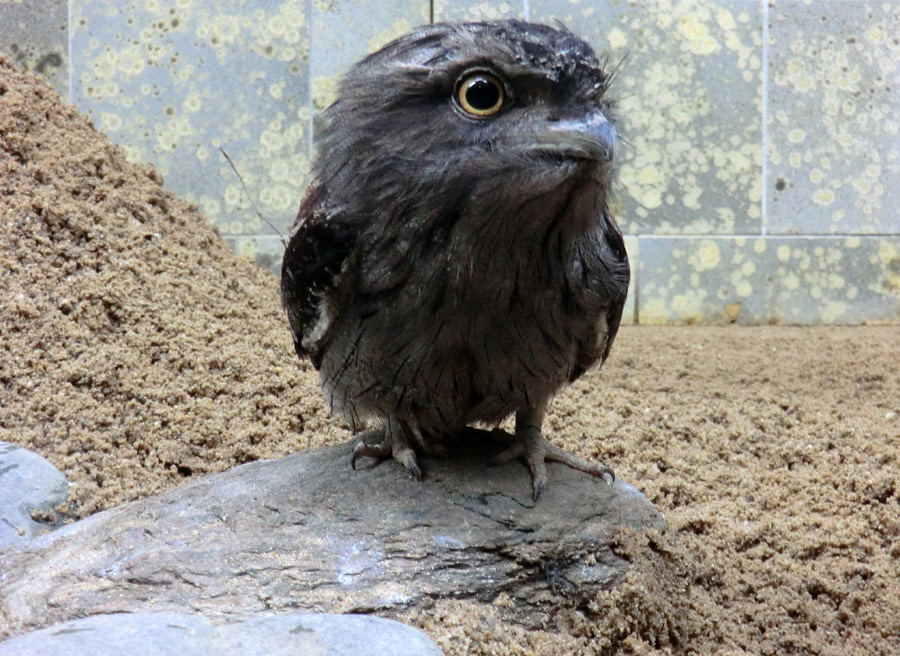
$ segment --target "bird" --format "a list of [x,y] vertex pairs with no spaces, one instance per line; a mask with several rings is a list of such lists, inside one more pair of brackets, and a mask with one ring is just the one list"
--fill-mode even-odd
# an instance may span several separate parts
[[629,284],[629,262],[621,232],[610,210],[617,152],[616,104],[609,90],[617,69],[567,28],[514,20],[430,24],[400,37],[355,64],[340,81],[335,101],[324,111],[309,183],[282,257],[281,295],[297,354],[314,365],[329,409],[345,419],[356,438],[350,467],[361,458],[394,459],[421,481],[420,455],[452,455],[458,435],[469,426],[496,427],[514,414],[514,432],[482,431],[505,438],[490,465],[522,460],[531,473],[531,492],[536,503],[548,483],[546,461],[558,462],[613,482],[612,468],[568,453],[544,437],[541,424],[553,395],[607,358],[619,327]]

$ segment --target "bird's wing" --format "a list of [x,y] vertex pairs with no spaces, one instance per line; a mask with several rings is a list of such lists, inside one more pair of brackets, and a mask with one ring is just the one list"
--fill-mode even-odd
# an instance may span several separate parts
[[596,315],[590,333],[577,352],[575,365],[569,382],[574,381],[598,361],[602,364],[607,358],[618,331],[625,304],[630,278],[629,262],[620,230],[609,213],[604,211],[601,224],[601,236],[596,245],[599,265],[585,276],[587,291],[591,297],[591,304],[597,308]]
[[354,232],[327,207],[325,190],[319,185],[309,190],[301,205],[296,223],[283,257],[281,286],[282,302],[288,317],[296,352],[302,357],[307,356],[318,370],[321,362],[321,351],[324,340],[337,314],[337,292],[341,277],[345,273],[355,240]]

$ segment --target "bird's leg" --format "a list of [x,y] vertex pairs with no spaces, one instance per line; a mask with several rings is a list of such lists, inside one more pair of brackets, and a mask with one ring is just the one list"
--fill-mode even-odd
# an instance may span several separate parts
[[533,484],[533,500],[538,501],[547,482],[546,461],[558,462],[580,471],[602,478],[611,483],[616,479],[613,470],[606,465],[593,462],[570,453],[548,442],[541,433],[541,426],[546,405],[542,403],[539,407],[522,409],[517,412],[516,417],[515,434],[512,438],[512,444],[495,456],[490,464],[499,465],[517,458],[523,459],[532,474]]
[[396,418],[388,418],[381,429],[366,432],[358,434],[359,440],[355,446],[351,458],[351,467],[356,470],[356,462],[359,457],[368,457],[381,460],[391,457],[402,465],[418,480],[422,481],[422,473],[417,461],[416,455],[406,435],[403,425]]

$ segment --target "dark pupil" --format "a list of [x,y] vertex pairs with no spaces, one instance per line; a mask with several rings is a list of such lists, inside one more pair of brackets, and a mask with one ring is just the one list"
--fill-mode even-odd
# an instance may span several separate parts
[[500,91],[496,85],[481,77],[470,83],[466,90],[466,99],[471,106],[478,110],[488,110],[495,107],[500,97]]

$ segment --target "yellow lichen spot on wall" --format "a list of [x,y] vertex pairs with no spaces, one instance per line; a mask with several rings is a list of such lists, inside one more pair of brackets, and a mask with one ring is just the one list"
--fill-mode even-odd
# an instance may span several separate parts
[[661,325],[669,322],[670,314],[666,303],[664,299],[659,297],[652,297],[639,309],[639,322],[643,324],[654,325]]
[[790,259],[791,255],[791,248],[787,245],[783,245],[778,246],[776,253],[778,259],[782,262],[786,262]]
[[849,237],[844,240],[843,244],[845,248],[850,249],[854,249],[858,248],[861,244],[861,239],[858,237]]
[[368,41],[368,52],[374,52],[389,42],[410,30],[412,26],[408,21],[400,19],[394,22],[391,28],[379,31]]
[[678,25],[678,30],[684,40],[682,44],[683,49],[697,55],[709,55],[715,53],[720,49],[720,45],[710,33],[707,24],[694,15],[688,15],[682,17]]
[[190,92],[185,99],[181,107],[186,111],[191,113],[198,111],[201,107],[202,103],[199,94],[196,92]]
[[767,240],[763,238],[755,238],[753,245],[753,249],[755,253],[760,254],[766,251],[767,245]]
[[214,45],[223,45],[235,42],[240,32],[241,26],[240,20],[236,16],[224,15],[220,15],[215,18],[211,30],[212,35],[211,40]]
[[883,42],[885,37],[885,33],[883,29],[879,26],[873,26],[868,30],[867,35],[868,40],[874,43],[879,44]]
[[787,137],[789,142],[793,144],[798,144],[803,142],[806,138],[806,134],[804,130],[798,128],[792,130],[788,132]]
[[160,123],[156,125],[156,134],[157,148],[164,152],[173,152],[177,148],[181,138],[192,135],[194,131],[187,116],[173,116],[170,120],[164,123]]
[[116,74],[117,68],[117,56],[115,51],[109,50],[100,54],[90,65],[93,75],[97,79],[110,79]]
[[698,186],[694,186],[687,191],[682,198],[683,205],[688,209],[697,210],[701,209],[701,205],[699,199],[702,193],[702,189]]
[[113,132],[119,130],[123,124],[123,120],[119,115],[111,113],[103,113],[101,116],[102,125],[104,130],[108,132]]
[[263,205],[272,210],[279,211],[284,211],[292,207],[296,201],[296,191],[283,184],[276,184],[263,189],[260,194],[260,199]]
[[242,197],[240,189],[234,184],[229,184],[222,195],[228,209],[234,209],[240,202]]
[[796,290],[799,286],[800,282],[799,278],[793,271],[789,271],[783,276],[782,281],[784,288],[791,291]]
[[697,248],[688,258],[689,263],[698,271],[703,271],[716,268],[719,264],[721,259],[720,250],[716,242],[710,239],[701,239]]
[[821,170],[817,168],[812,168],[809,173],[809,180],[815,184],[820,183],[823,179],[823,174]]
[[872,188],[872,184],[867,179],[863,178],[858,178],[852,183],[859,195],[864,196],[869,193]]
[[746,280],[741,280],[737,285],[735,290],[738,296],[745,298],[749,297],[752,294],[753,290],[752,286],[750,282]]
[[253,239],[239,239],[237,245],[236,252],[239,257],[247,258],[252,261],[255,260],[258,250],[257,242]]
[[812,196],[812,201],[821,206],[826,206],[830,205],[834,202],[835,198],[834,192],[828,189],[819,189]]
[[277,100],[281,99],[283,94],[283,90],[286,84],[284,80],[270,85],[268,90],[271,97]]
[[727,31],[736,29],[737,25],[731,12],[725,8],[718,8],[716,12],[716,22],[721,29]]
[[625,31],[617,27],[613,27],[608,34],[608,39],[611,49],[620,49],[626,47],[628,44],[628,37]]
[[142,150],[132,145],[125,144],[120,146],[124,151],[127,161],[133,162],[146,161],[146,157],[144,155]]
[[276,153],[285,146],[285,142],[281,133],[282,125],[281,121],[277,120],[272,120],[260,136],[259,141],[264,150],[261,154],[264,158]]
[[836,322],[844,315],[848,308],[848,304],[840,301],[827,300],[821,307],[820,314],[822,323],[827,324],[831,324]]
[[[497,20],[508,16],[511,11],[511,6],[507,3],[503,3],[496,5],[491,2],[484,2],[466,8],[467,19],[472,20]],[[437,10],[443,9],[436,4],[435,9],[436,16],[443,12]]]
[[274,161],[269,167],[269,175],[272,180],[278,182],[282,182],[287,180],[290,174],[290,170],[287,161],[278,159]]
[[892,243],[886,240],[882,240],[879,244],[878,257],[883,272],[882,289],[896,295],[900,295],[900,249]]
[[204,195],[201,197],[199,205],[202,212],[208,216],[215,216],[220,213],[221,209],[219,201],[213,198]]
[[671,309],[676,313],[675,318],[679,321],[686,323],[695,323],[706,314],[703,309],[704,302],[707,296],[706,289],[690,289],[681,294],[676,294],[672,297],[671,304]]
[[646,210],[651,210],[660,207],[662,203],[659,190],[651,189],[642,193],[637,199]]
[[144,57],[137,47],[132,47],[119,52],[117,58],[117,67],[119,72],[126,77],[139,75],[144,69]]
[[337,96],[337,90],[339,82],[339,78],[335,76],[318,76],[313,79],[312,84],[313,103],[317,108],[322,109],[332,104]]

